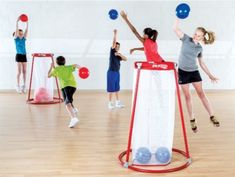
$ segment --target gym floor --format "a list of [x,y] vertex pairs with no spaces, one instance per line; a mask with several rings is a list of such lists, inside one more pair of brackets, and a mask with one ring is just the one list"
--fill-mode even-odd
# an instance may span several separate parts
[[[38,105],[26,104],[26,99],[27,95],[10,92],[0,93],[0,166],[0,177],[102,177],[123,177],[156,176],[155,174],[146,174],[140,173],[124,168],[119,164],[118,157],[119,153],[126,150],[131,109],[131,91],[124,91],[120,93],[121,99],[126,106],[125,108],[116,110],[108,110],[107,105],[107,93],[100,91],[78,91],[75,96],[75,104],[79,109],[80,124],[74,129],[68,128],[69,119],[63,103],[50,105]],[[234,159],[235,155],[235,131],[234,127],[235,123],[235,91],[208,91],[207,94],[210,100],[218,118],[221,123],[221,127],[217,128],[210,123],[209,118],[198,97],[193,92],[193,98],[195,115],[197,119],[199,131],[196,134],[191,131],[186,111],[184,110],[190,154],[192,158],[192,164],[187,168],[176,172],[164,174],[158,174],[157,176],[184,177],[235,177],[235,163]],[[174,147],[182,149],[183,145],[180,120],[177,111],[176,113]]]

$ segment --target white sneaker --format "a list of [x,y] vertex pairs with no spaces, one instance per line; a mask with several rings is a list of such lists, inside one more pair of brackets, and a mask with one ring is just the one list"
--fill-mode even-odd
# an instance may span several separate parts
[[26,93],[26,89],[25,85],[22,85],[21,88],[22,93]]
[[113,103],[111,102],[108,103],[108,108],[111,109],[115,108],[114,107]]
[[117,100],[116,102],[116,106],[115,104],[116,108],[124,108],[126,106],[122,104],[120,100]]
[[69,124],[69,128],[73,128],[78,124],[79,120],[79,119],[75,117],[73,118],[72,118]]
[[22,93],[22,91],[20,87],[21,86],[16,86],[16,89],[17,93]]

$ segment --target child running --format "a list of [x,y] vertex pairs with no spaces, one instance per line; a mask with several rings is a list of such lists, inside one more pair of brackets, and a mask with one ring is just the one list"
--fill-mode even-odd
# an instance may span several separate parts
[[58,56],[56,59],[57,67],[54,67],[54,64],[52,63],[50,68],[48,72],[48,76],[49,78],[53,76],[54,77],[58,77],[62,93],[66,108],[71,118],[70,122],[68,127],[71,128],[75,127],[78,123],[79,121],[77,113],[78,113],[78,109],[74,107],[73,102],[73,96],[76,91],[77,84],[73,74],[76,68],[80,69],[80,66],[76,64],[72,65],[65,65],[66,61],[66,59],[62,56]]

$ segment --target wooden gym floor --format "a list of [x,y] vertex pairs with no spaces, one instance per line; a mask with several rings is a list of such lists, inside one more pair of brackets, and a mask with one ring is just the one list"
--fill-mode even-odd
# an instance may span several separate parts
[[[217,128],[212,126],[206,112],[197,96],[193,93],[195,114],[198,124],[199,132],[195,134],[190,130],[189,123],[185,109],[185,116],[190,154],[192,157],[192,164],[184,170],[165,174],[147,174],[135,172],[120,166],[117,156],[126,149],[129,126],[131,103],[131,92],[125,91],[120,93],[121,100],[125,103],[126,107],[122,109],[109,111],[107,108],[107,96],[105,92],[85,91],[80,91],[75,96],[75,104],[80,110],[79,114],[80,122],[79,126],[73,129],[67,127],[69,120],[64,104],[44,105],[34,105],[26,104],[26,95],[19,95],[13,92],[5,93],[0,93],[0,177],[137,177],[144,176],[195,177],[235,177],[235,91],[218,91],[208,92],[207,95],[212,103],[217,116],[221,123],[221,127]],[[182,136],[179,121],[178,113],[176,113],[176,123],[174,143],[174,147],[182,149]]]

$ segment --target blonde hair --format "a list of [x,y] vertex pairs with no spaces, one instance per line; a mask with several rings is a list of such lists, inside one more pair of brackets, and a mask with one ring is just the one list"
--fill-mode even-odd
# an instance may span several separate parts
[[214,43],[216,36],[215,38],[215,33],[211,31],[207,31],[206,29],[202,27],[198,27],[197,30],[200,30],[203,34],[203,38],[204,36],[203,41],[205,44],[210,44]]

